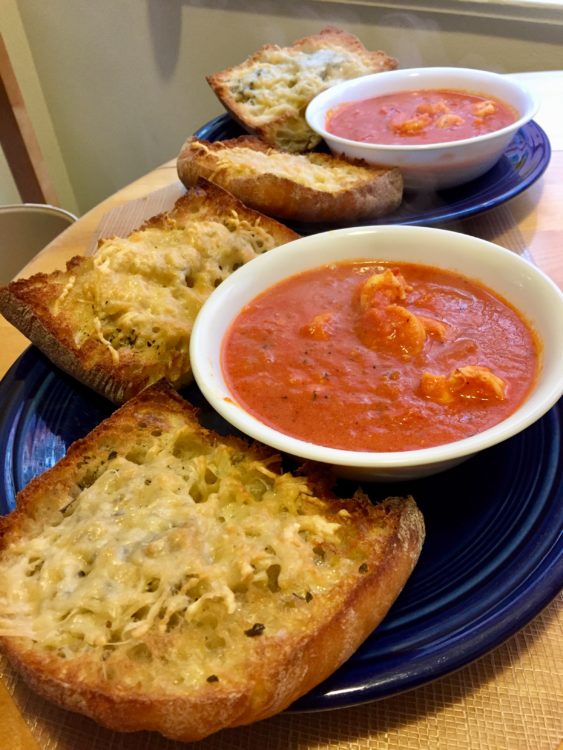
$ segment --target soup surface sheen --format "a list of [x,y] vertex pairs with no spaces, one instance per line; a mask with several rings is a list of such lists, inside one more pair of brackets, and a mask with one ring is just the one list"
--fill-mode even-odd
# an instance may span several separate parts
[[405,91],[343,104],[331,109],[327,116],[326,129],[332,134],[356,141],[387,145],[416,145],[456,141],[496,131],[518,120],[518,114],[510,105],[496,98],[462,91],[436,90],[435,89]]
[[223,374],[234,398],[259,420],[288,435],[325,446],[358,451],[402,451],[447,443],[480,432],[506,418],[525,399],[536,378],[539,365],[539,344],[533,331],[513,307],[479,283],[450,272],[414,264],[390,264],[370,261],[332,264],[299,274],[271,287],[246,306],[232,324],[223,342],[222,359]]

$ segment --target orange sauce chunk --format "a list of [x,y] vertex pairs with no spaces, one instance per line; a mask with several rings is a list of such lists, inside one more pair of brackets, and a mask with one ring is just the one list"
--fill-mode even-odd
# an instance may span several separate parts
[[223,343],[222,364],[225,379],[235,400],[258,419],[286,434],[321,445],[350,450],[375,451],[403,451],[452,442],[492,427],[514,412],[533,388],[540,366],[540,342],[530,325],[512,305],[478,282],[451,272],[417,264],[361,261],[331,264],[299,274],[272,286],[247,305],[234,320]]

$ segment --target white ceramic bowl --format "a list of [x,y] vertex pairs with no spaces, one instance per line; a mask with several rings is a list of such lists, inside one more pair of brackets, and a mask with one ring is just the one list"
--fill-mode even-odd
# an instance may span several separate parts
[[[207,401],[230,423],[246,434],[278,450],[295,456],[328,464],[340,475],[367,480],[405,479],[433,474],[456,464],[473,454],[509,438],[539,419],[563,394],[563,293],[544,273],[516,254],[486,241],[441,229],[395,225],[348,228],[308,236],[274,249],[243,266],[223,282],[211,295],[198,315],[191,338],[190,353],[195,378]],[[291,437],[265,425],[242,408],[226,385],[221,369],[221,352],[223,339],[231,323],[245,304],[275,283],[300,272],[332,262],[366,258],[419,263],[452,270],[480,281],[516,306],[537,331],[543,343],[542,366],[536,386],[523,405],[504,421],[476,435],[448,444],[416,450],[393,452],[358,452],[325,447]]]
[[[537,111],[538,103],[530,93],[518,83],[502,75],[481,70],[449,67],[431,67],[389,71],[349,80],[323,91],[310,102],[306,111],[306,118],[310,127],[320,135],[334,153],[385,166],[396,166],[401,169],[406,188],[441,189],[465,183],[485,173],[499,160],[519,128],[531,120]],[[439,144],[417,145],[384,145],[364,143],[336,136],[325,130],[327,113],[337,105],[401,91],[417,89],[438,89],[461,90],[499,98],[516,109],[519,117],[514,123],[497,131],[467,139]]]

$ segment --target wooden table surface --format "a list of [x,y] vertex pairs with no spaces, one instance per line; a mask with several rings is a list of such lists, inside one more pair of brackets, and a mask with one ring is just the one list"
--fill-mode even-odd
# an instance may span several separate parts
[[[549,605],[534,621],[490,654],[450,676],[407,693],[364,706],[314,714],[283,714],[253,727],[224,732],[197,744],[198,749],[240,748],[278,750],[293,748],[364,750],[375,748],[423,748],[509,750],[553,750],[563,745],[563,624],[560,598]],[[543,177],[523,194],[504,205],[470,221],[461,230],[479,233],[481,225],[498,228],[486,237],[513,248],[515,235],[521,249],[563,288],[563,95],[563,71],[541,74],[522,74],[521,79],[539,94],[542,104],[536,119],[548,133],[552,146],[552,159]],[[184,746],[153,735],[118,735],[99,728],[88,720],[51,707],[28,690],[5,663],[0,661],[0,750],[87,750],[97,748],[116,750],[170,750]],[[117,207],[177,183],[174,159],[100,203],[42,251],[20,272],[22,276],[63,267],[68,258],[87,251],[103,216]],[[0,376],[5,373],[29,342],[0,316]]]

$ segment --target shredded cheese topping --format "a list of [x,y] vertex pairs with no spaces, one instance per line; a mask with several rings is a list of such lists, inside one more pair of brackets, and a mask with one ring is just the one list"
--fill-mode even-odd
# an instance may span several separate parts
[[249,66],[245,65],[233,69],[229,83],[231,92],[236,102],[242,104],[256,122],[260,124],[290,111],[295,114],[301,113],[305,105],[317,94],[328,87],[348,79],[371,73],[371,68],[358,55],[343,48],[324,48],[309,52],[275,48],[264,51],[260,59]]
[[[162,433],[153,429],[149,439],[139,438],[127,452],[110,451],[103,460],[86,467],[80,484],[63,499],[46,524],[11,544],[3,555],[0,570],[0,635],[31,638],[40,650],[52,652],[62,660],[87,659],[83,678],[115,680],[126,685],[142,677],[144,689],[153,684],[172,691],[229,670],[229,660],[242,658],[252,646],[253,626],[265,637],[283,637],[286,630],[306,621],[312,608],[331,606],[316,600],[358,572],[362,560],[338,552],[346,533],[347,511],[327,519],[326,504],[313,496],[304,479],[273,473],[267,464],[226,445],[210,446],[181,423]],[[135,671],[122,667],[126,661],[135,665]]]
[[373,172],[363,167],[348,165],[342,162],[332,162],[328,164],[321,154],[304,155],[300,154],[280,153],[272,150],[268,153],[245,147],[227,148],[212,151],[198,142],[195,147],[206,149],[216,160],[215,174],[222,169],[227,169],[232,177],[250,177],[265,174],[269,174],[288,179],[318,191],[329,192],[344,191],[359,184],[373,179]]
[[234,213],[219,220],[204,220],[196,215],[182,223],[172,221],[166,229],[150,227],[136,232],[126,238],[105,239],[92,258],[88,259],[68,281],[51,308],[52,314],[70,316],[76,346],[81,347],[91,339],[99,340],[109,351],[114,364],[118,365],[124,353],[140,353],[151,372],[150,383],[164,376],[176,384],[183,383],[189,372],[189,339],[195,318],[205,300],[217,285],[235,269],[276,244],[275,240],[259,223],[252,225]]
[[264,134],[270,142],[292,151],[300,151],[312,148],[321,138],[307,125],[304,114],[307,104],[319,93],[329,87],[346,80],[375,72],[360,56],[344,48],[333,47],[307,51],[282,48],[271,48],[263,51],[260,57],[250,65],[244,64],[229,71],[228,85],[230,94],[252,128],[258,128],[281,119],[276,125],[275,133]]

